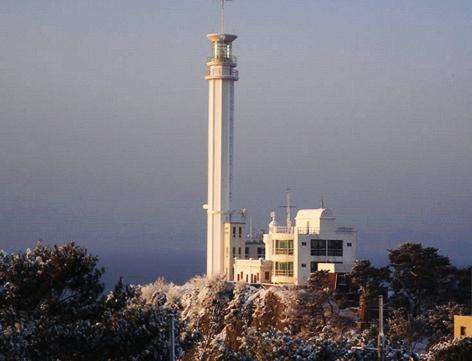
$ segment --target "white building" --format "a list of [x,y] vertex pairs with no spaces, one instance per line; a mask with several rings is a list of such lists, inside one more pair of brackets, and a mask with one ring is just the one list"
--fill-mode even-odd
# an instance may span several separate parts
[[[265,247],[265,258],[257,260],[235,259],[234,264],[234,275],[240,275],[232,280],[262,279],[264,282],[276,284],[290,284],[301,285],[305,283],[313,271],[324,270],[334,273],[341,274],[350,272],[356,258],[357,240],[357,233],[352,227],[337,227],[333,211],[327,208],[307,209],[299,210],[296,216],[294,226],[289,222],[283,226],[278,225],[273,214],[268,229],[268,233],[264,234],[263,239]],[[270,268],[270,282],[267,281],[265,276],[268,268]]]
[[[209,84],[208,145],[208,200],[204,207],[207,212],[207,276],[224,275],[230,280],[258,283],[303,284],[312,272],[323,269],[336,273],[349,272],[355,258],[357,243],[356,232],[351,228],[336,227],[336,222],[333,212],[326,208],[299,210],[293,226],[290,213],[291,205],[287,203],[287,219],[285,227],[277,225],[274,214],[268,228],[268,233],[263,235],[263,240],[246,239],[245,223],[232,221],[232,215],[236,213],[231,207],[234,111],[234,85],[239,76],[236,66],[236,60],[232,53],[232,45],[238,36],[225,33],[223,27],[223,11],[219,33],[207,35],[211,43],[212,55],[207,61],[206,79]],[[225,1],[221,0],[221,11]]]

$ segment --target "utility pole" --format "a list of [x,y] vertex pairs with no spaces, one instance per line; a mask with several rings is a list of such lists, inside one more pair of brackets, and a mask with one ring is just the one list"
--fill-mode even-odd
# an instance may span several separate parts
[[381,294],[379,297],[379,315],[378,336],[378,345],[377,349],[378,353],[378,360],[380,361],[384,361],[385,359],[385,353],[384,346],[385,348],[384,341],[385,343],[384,336],[384,313],[383,315],[384,307],[383,297]]
[[170,323],[170,333],[171,331],[170,338],[170,361],[174,361],[176,360],[175,353],[175,316],[176,315],[172,314]]

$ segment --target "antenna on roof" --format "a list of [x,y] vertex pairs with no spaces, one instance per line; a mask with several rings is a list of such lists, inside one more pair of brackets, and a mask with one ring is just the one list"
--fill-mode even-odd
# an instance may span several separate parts
[[292,226],[291,209],[296,207],[291,205],[291,192],[290,188],[287,188],[286,191],[286,205],[281,207],[286,209],[286,225],[289,230]]
[[323,196],[322,195],[321,202],[321,208],[323,208],[324,210],[325,206],[325,201]]

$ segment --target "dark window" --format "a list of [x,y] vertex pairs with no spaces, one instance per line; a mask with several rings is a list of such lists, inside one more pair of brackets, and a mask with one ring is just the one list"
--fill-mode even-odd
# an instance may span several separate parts
[[326,240],[322,240],[312,239],[311,242],[311,256],[326,256]]
[[306,264],[302,263],[301,266],[302,268],[306,268]]
[[343,241],[341,240],[329,240],[328,243],[328,256],[335,256],[342,257],[343,255]]
[[460,335],[462,336],[466,336],[466,327],[462,326],[460,328]]
[[269,281],[270,279],[270,272],[267,272],[266,270],[265,275],[265,280]]
[[260,258],[264,258],[265,256],[265,249],[262,247],[258,247],[257,250],[257,257]]
[[249,256],[249,247],[245,247],[245,257],[248,258]]
[[306,242],[302,242],[301,244],[302,246],[306,246]]
[[236,235],[236,228],[234,225],[232,229],[233,237],[237,236]]
[[242,238],[242,227],[239,227],[239,238]]
[[347,242],[347,247],[352,247],[352,243],[351,242]]
[[310,267],[310,272],[313,273],[318,271],[318,262],[311,262]]
[[232,257],[234,258],[236,255],[236,249],[234,246],[232,252],[233,252]]
[[241,247],[239,247],[238,250],[238,255],[241,256]]

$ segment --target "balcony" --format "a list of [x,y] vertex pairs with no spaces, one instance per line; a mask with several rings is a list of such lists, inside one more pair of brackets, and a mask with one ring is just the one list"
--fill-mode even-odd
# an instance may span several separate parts
[[293,277],[293,270],[275,270],[274,276],[278,276]]
[[235,56],[226,56],[222,57],[207,57],[207,63],[217,62],[218,63],[231,63],[235,65],[237,64],[237,57]]
[[238,80],[239,78],[239,72],[235,69],[228,67],[216,67],[208,66],[206,70],[206,74],[205,75],[206,79],[218,78],[219,79],[227,79]]
[[293,255],[294,249],[292,248],[276,248],[275,250],[275,254],[278,255]]

